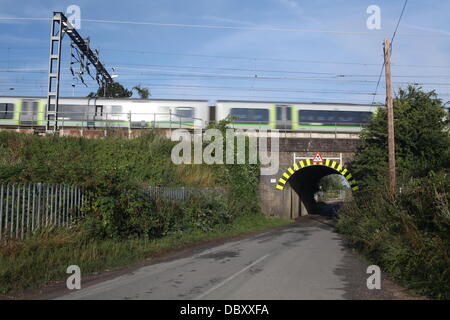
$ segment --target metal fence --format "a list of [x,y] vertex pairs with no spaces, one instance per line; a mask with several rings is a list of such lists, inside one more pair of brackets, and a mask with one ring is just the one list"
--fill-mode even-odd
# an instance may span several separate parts
[[[0,240],[7,238],[22,239],[32,232],[43,227],[65,227],[70,225],[82,216],[81,208],[87,197],[81,188],[76,186],[61,184],[25,183],[26,184],[12,183],[2,183],[0,186]],[[188,201],[192,196],[209,193],[219,197],[223,196],[223,192],[213,188],[158,187],[148,187],[146,190],[150,200],[162,199],[179,202]]]
[[80,209],[85,200],[82,188],[75,186],[59,184],[25,183],[27,184],[3,183],[0,186],[0,239],[9,238],[23,239],[29,233],[43,227],[49,227],[53,226],[58,227],[68,226],[81,215]]
[[223,196],[223,192],[219,190],[211,188],[196,188],[174,187],[152,187],[154,186],[146,188],[149,195],[150,199],[154,200],[159,198],[167,200],[176,201],[180,202],[189,200],[190,197],[201,194],[209,193],[213,194],[217,196]]

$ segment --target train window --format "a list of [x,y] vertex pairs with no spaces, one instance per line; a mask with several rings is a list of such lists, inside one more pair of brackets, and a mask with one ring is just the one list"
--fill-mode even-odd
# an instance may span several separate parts
[[194,118],[194,108],[192,107],[177,107],[176,110],[176,115],[181,118],[187,119],[191,119]]
[[84,113],[86,109],[86,106],[78,105],[59,105],[59,117],[64,119],[71,120],[83,120],[84,116]]
[[209,121],[213,122],[216,121],[216,107],[214,106],[209,106]]
[[319,123],[335,125],[347,125],[351,124],[358,125],[363,124],[368,122],[372,112],[350,111],[329,111],[307,110],[300,110],[298,115],[299,123]]
[[0,106],[0,119],[13,119],[14,115],[14,104],[6,103],[1,103]]
[[122,113],[122,106],[111,106],[111,113],[115,115],[119,115],[118,114]]
[[267,109],[260,109],[238,108],[232,108],[230,111],[230,116],[237,118],[237,120],[233,122],[235,123],[248,124],[261,124],[268,123],[269,121],[269,110]]

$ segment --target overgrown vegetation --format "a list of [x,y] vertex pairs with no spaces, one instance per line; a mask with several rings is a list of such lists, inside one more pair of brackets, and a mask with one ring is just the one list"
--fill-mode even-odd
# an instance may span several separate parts
[[[21,289],[62,277],[68,264],[78,264],[86,273],[108,267],[115,267],[136,261],[163,248],[176,247],[189,242],[260,229],[286,223],[287,220],[264,218],[260,210],[257,191],[259,171],[259,165],[174,165],[171,160],[171,150],[175,143],[150,131],[141,137],[130,140],[112,136],[104,139],[89,139],[69,137],[44,137],[13,133],[0,132],[0,182],[33,182],[73,184],[84,187],[89,194],[89,198],[84,207],[85,218],[71,230],[44,233],[24,242],[14,242],[0,248],[0,287],[3,292],[13,289]],[[220,192],[202,193],[182,203],[171,202],[163,199],[150,200],[145,190],[147,186],[186,187],[202,187],[219,188]],[[228,122],[224,121],[216,125],[217,129],[224,131]]]
[[448,132],[448,117],[443,105],[434,92],[423,92],[420,88],[410,87],[406,90],[400,90],[394,102],[398,188],[396,196],[388,194],[387,179],[387,117],[386,110],[382,109],[377,113],[362,134],[363,145],[352,164],[352,172],[363,190],[355,195],[355,201],[341,209],[337,228],[347,236],[351,243],[375,264],[379,265],[382,270],[389,273],[415,292],[439,299],[450,299],[450,213],[449,209],[450,195],[450,179],[449,175],[450,153],[450,140]]
[[[50,136],[42,137],[34,135],[0,132],[0,181],[27,182],[62,183],[74,184],[89,188],[105,188],[109,185],[127,184],[133,184],[159,186],[191,186],[195,187],[214,186],[213,169],[205,165],[173,165],[170,158],[171,149],[175,143],[151,131],[143,136],[130,140],[112,136],[104,139],[87,139],[83,138]],[[192,176],[192,171],[198,174]]]

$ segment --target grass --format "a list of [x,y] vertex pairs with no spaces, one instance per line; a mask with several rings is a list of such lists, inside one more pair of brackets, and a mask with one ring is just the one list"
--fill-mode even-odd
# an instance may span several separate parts
[[173,249],[181,248],[187,245],[199,243],[210,240],[263,230],[278,226],[285,225],[293,221],[287,219],[269,218],[260,215],[239,216],[231,225],[217,227],[208,232],[194,231],[187,233],[170,234],[157,240],[140,239],[118,240],[100,240],[82,241],[78,230],[74,229],[64,230],[45,230],[31,238],[23,241],[12,241],[0,248],[0,293],[7,294],[19,294],[28,289],[36,289],[53,281],[62,280],[67,277],[66,270],[69,265],[78,265],[81,269],[82,275],[123,267],[163,253]]

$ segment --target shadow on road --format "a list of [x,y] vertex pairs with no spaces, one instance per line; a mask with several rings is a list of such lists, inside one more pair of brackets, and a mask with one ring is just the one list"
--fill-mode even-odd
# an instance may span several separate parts
[[338,212],[344,203],[345,202],[339,201],[333,202],[329,201],[331,202],[321,202],[317,203],[316,210],[314,214],[322,216],[329,218],[333,218],[337,217],[338,213]]

